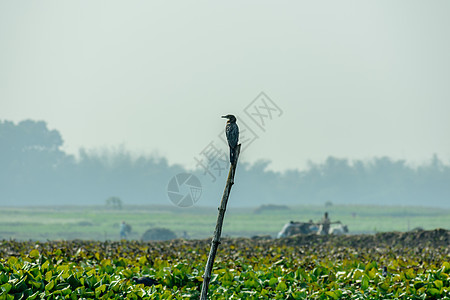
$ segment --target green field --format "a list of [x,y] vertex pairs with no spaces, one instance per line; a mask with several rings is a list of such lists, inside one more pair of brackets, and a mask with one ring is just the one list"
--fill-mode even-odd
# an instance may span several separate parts
[[[197,239],[208,238],[212,236],[217,217],[217,208],[194,207],[188,208],[181,208],[173,206],[126,206],[119,210],[96,206],[88,207],[6,207],[0,209],[0,239],[33,240],[70,240],[74,239],[93,240],[119,240],[119,225],[124,220],[132,226],[132,232],[127,239],[139,240],[144,232],[150,228],[161,227],[170,229],[176,233],[178,237],[183,237],[185,231],[189,239]],[[231,208],[227,210],[223,230],[223,236],[236,237],[250,237],[256,235],[270,235],[274,238],[285,223],[291,220],[296,221],[320,220],[324,212],[328,211],[332,221],[339,220],[343,223],[348,225],[350,233],[369,233],[391,231],[407,231],[419,227],[428,230],[438,228],[450,229],[450,209],[414,207],[358,206],[334,206],[326,207],[322,206],[297,206],[282,210],[267,210],[257,213],[255,208]]]

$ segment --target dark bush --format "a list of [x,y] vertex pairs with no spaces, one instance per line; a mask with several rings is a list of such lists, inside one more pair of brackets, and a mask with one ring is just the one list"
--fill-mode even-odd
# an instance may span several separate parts
[[283,210],[289,210],[289,207],[285,205],[268,204],[266,205],[262,205],[255,209],[254,213],[258,214],[266,211]]
[[176,239],[176,234],[172,231],[170,229],[162,228],[154,228],[147,230],[143,235],[141,239],[143,240],[141,241],[160,241]]

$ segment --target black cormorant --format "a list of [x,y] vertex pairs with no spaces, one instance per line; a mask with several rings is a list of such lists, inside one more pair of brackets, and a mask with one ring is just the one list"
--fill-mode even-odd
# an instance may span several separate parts
[[239,137],[239,129],[236,123],[236,117],[233,115],[225,115],[227,116],[222,116],[222,118],[226,118],[228,119],[225,131],[229,147],[230,147],[230,164],[234,164],[236,160],[236,151],[238,143]]

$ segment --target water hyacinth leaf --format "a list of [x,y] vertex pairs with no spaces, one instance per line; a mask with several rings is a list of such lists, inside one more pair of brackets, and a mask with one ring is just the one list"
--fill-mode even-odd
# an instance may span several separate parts
[[51,281],[53,274],[54,273],[50,270],[49,272],[48,270],[45,274],[45,279],[47,282]]
[[133,272],[131,270],[127,269],[126,269],[121,272],[123,276],[127,278],[131,278],[133,276]]
[[440,290],[443,286],[443,281],[439,280],[436,280],[435,279],[434,284],[436,287],[436,288]]
[[38,298],[40,293],[38,292],[33,293],[35,294],[29,295],[27,299],[29,300],[33,300]]
[[71,288],[69,287],[71,286],[68,286],[64,288],[61,290],[62,295],[66,296],[71,294],[72,292]]
[[42,285],[42,283],[38,281],[32,280],[31,279],[30,283],[34,288],[39,290]]
[[38,258],[40,254],[38,250],[36,249],[34,249],[30,251],[29,256],[30,258],[34,259]]
[[363,272],[359,271],[361,270],[356,270],[353,275],[353,280],[357,280],[361,279],[362,275],[363,277]]
[[6,283],[2,285],[1,288],[2,293],[6,293],[4,294],[10,293],[8,292],[12,289],[12,285],[8,283]]
[[141,256],[143,257],[140,257],[138,261],[140,265],[146,265],[148,262],[147,258],[145,256]]
[[370,269],[367,273],[367,274],[370,279],[374,279],[375,278],[377,274],[377,269],[375,268]]
[[100,286],[95,289],[95,295],[97,299],[99,297],[101,293],[105,292],[107,288],[107,285],[104,284]]
[[48,270],[49,266],[49,262],[47,259],[41,266],[41,268],[42,272],[46,272]]
[[269,280],[269,286],[274,287],[278,284],[278,279],[279,278],[273,277]]
[[409,279],[414,279],[415,277],[415,273],[414,269],[411,268],[407,269],[404,273],[406,278]]
[[103,267],[111,265],[111,261],[108,259],[102,259],[100,263]]
[[16,293],[19,292],[19,293],[25,290],[26,288],[27,290],[27,284],[25,282],[26,277],[25,279],[25,277],[23,278],[16,283],[13,288]]
[[361,282],[361,288],[362,290],[366,290],[369,286],[369,279],[367,275],[363,275]]
[[7,260],[8,265],[13,266],[13,267],[17,264],[18,260],[16,257],[12,256],[10,256]]
[[52,280],[47,284],[45,286],[45,290],[47,291],[51,291],[53,289],[54,285],[54,281]]
[[445,273],[449,274],[450,272],[450,262],[447,262],[447,261],[443,263],[442,266],[442,272]]
[[281,281],[282,282],[279,282],[276,288],[277,291],[284,292],[287,290],[287,286],[285,282]]
[[55,250],[53,254],[56,258],[59,258],[62,254],[62,252],[60,248],[59,248]]
[[339,299],[339,296],[333,291],[326,291],[325,294],[330,297],[334,299]]
[[419,289],[423,287],[424,286],[426,286],[426,283],[422,281],[415,281],[413,284],[413,285],[415,289]]
[[435,288],[429,288],[427,291],[428,294],[432,296],[439,296],[441,294],[439,290]]
[[0,273],[0,285],[4,284],[4,283],[8,282],[8,275],[7,277],[6,273],[2,273],[4,272]]

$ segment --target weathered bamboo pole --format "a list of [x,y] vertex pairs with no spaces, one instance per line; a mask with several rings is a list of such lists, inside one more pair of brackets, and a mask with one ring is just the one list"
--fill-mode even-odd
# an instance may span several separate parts
[[218,207],[219,212],[213,239],[212,239],[210,252],[208,258],[203,277],[202,291],[201,292],[200,300],[206,300],[208,292],[209,284],[211,278],[211,274],[217,250],[220,243],[220,239],[221,235],[223,222],[227,204],[232,185],[234,184],[234,177],[237,164],[240,152],[241,144],[239,144],[236,150],[236,154],[235,163],[231,164],[229,172],[228,177],[219,208]]

